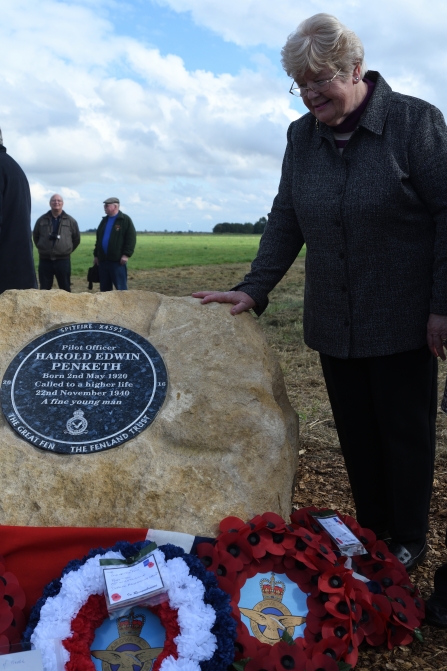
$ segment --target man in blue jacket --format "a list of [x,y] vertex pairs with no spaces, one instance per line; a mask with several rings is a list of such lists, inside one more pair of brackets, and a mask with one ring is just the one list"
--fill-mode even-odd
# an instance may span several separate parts
[[2,140],[2,135],[0,130],[0,294],[9,289],[28,289],[37,288],[32,249],[30,214],[31,212],[31,197],[28,181],[22,169],[7,153]]
[[99,265],[100,292],[113,290],[113,285],[118,290],[127,290],[127,263],[134,251],[136,242],[136,232],[131,218],[119,210],[120,202],[118,198],[112,197],[104,200],[104,208],[106,215],[102,220],[97,230],[96,243],[94,250],[94,263]]

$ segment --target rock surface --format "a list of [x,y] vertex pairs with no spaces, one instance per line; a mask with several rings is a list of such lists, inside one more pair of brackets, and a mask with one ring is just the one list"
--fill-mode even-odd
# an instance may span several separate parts
[[168,371],[169,387],[165,402],[153,424],[134,439],[107,452],[84,455],[60,455],[41,451],[21,439],[0,415],[0,461],[2,474],[0,492],[0,523],[14,525],[60,526],[148,527],[189,532],[193,534],[216,534],[218,521],[229,514],[245,519],[270,509],[286,517],[290,514],[292,485],[297,464],[298,442],[298,419],[288,400],[279,365],[254,319],[248,314],[231,317],[228,306],[214,304],[203,306],[194,298],[173,298],[142,291],[72,294],[61,291],[42,292],[30,291],[6,291],[0,298],[0,373],[2,377],[14,356],[29,342],[49,330],[76,322],[107,322],[131,329],[149,340],[163,356]]

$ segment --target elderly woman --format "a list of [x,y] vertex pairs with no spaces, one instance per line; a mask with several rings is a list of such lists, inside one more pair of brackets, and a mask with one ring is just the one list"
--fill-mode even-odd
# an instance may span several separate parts
[[232,315],[251,309],[261,315],[268,303],[268,294],[288,270],[305,243],[307,251],[304,314],[304,336],[306,344],[320,353],[321,363],[360,524],[374,530],[409,569],[421,562],[426,552],[426,534],[434,465],[437,394],[437,356],[445,359],[443,342],[447,337],[447,129],[440,111],[423,100],[393,92],[380,73],[366,70],[361,40],[331,15],[318,14],[302,22],[282,49],[282,64],[293,81],[290,92],[301,97],[309,112],[290,125],[280,184],[252,270],[232,292],[195,292],[204,304],[213,301],[233,303]]

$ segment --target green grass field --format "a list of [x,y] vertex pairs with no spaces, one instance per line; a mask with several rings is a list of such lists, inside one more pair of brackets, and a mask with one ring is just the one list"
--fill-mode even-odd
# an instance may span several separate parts
[[[218,235],[212,234],[206,235],[168,234],[152,235],[138,234],[135,252],[129,263],[129,270],[147,270],[151,268],[161,268],[250,262],[256,255],[259,244],[260,235]],[[93,262],[93,250],[95,243],[95,235],[83,233],[81,237],[81,244],[71,257],[72,267],[72,274],[80,276],[84,275]],[[37,253],[34,249],[37,264]]]

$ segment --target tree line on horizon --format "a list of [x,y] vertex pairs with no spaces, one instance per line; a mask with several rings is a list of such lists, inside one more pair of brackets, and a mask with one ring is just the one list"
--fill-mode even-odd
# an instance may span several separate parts
[[267,217],[261,217],[255,224],[247,222],[243,224],[241,223],[229,223],[225,222],[216,224],[213,229],[213,233],[221,234],[224,233],[251,234],[263,234],[267,221]]

